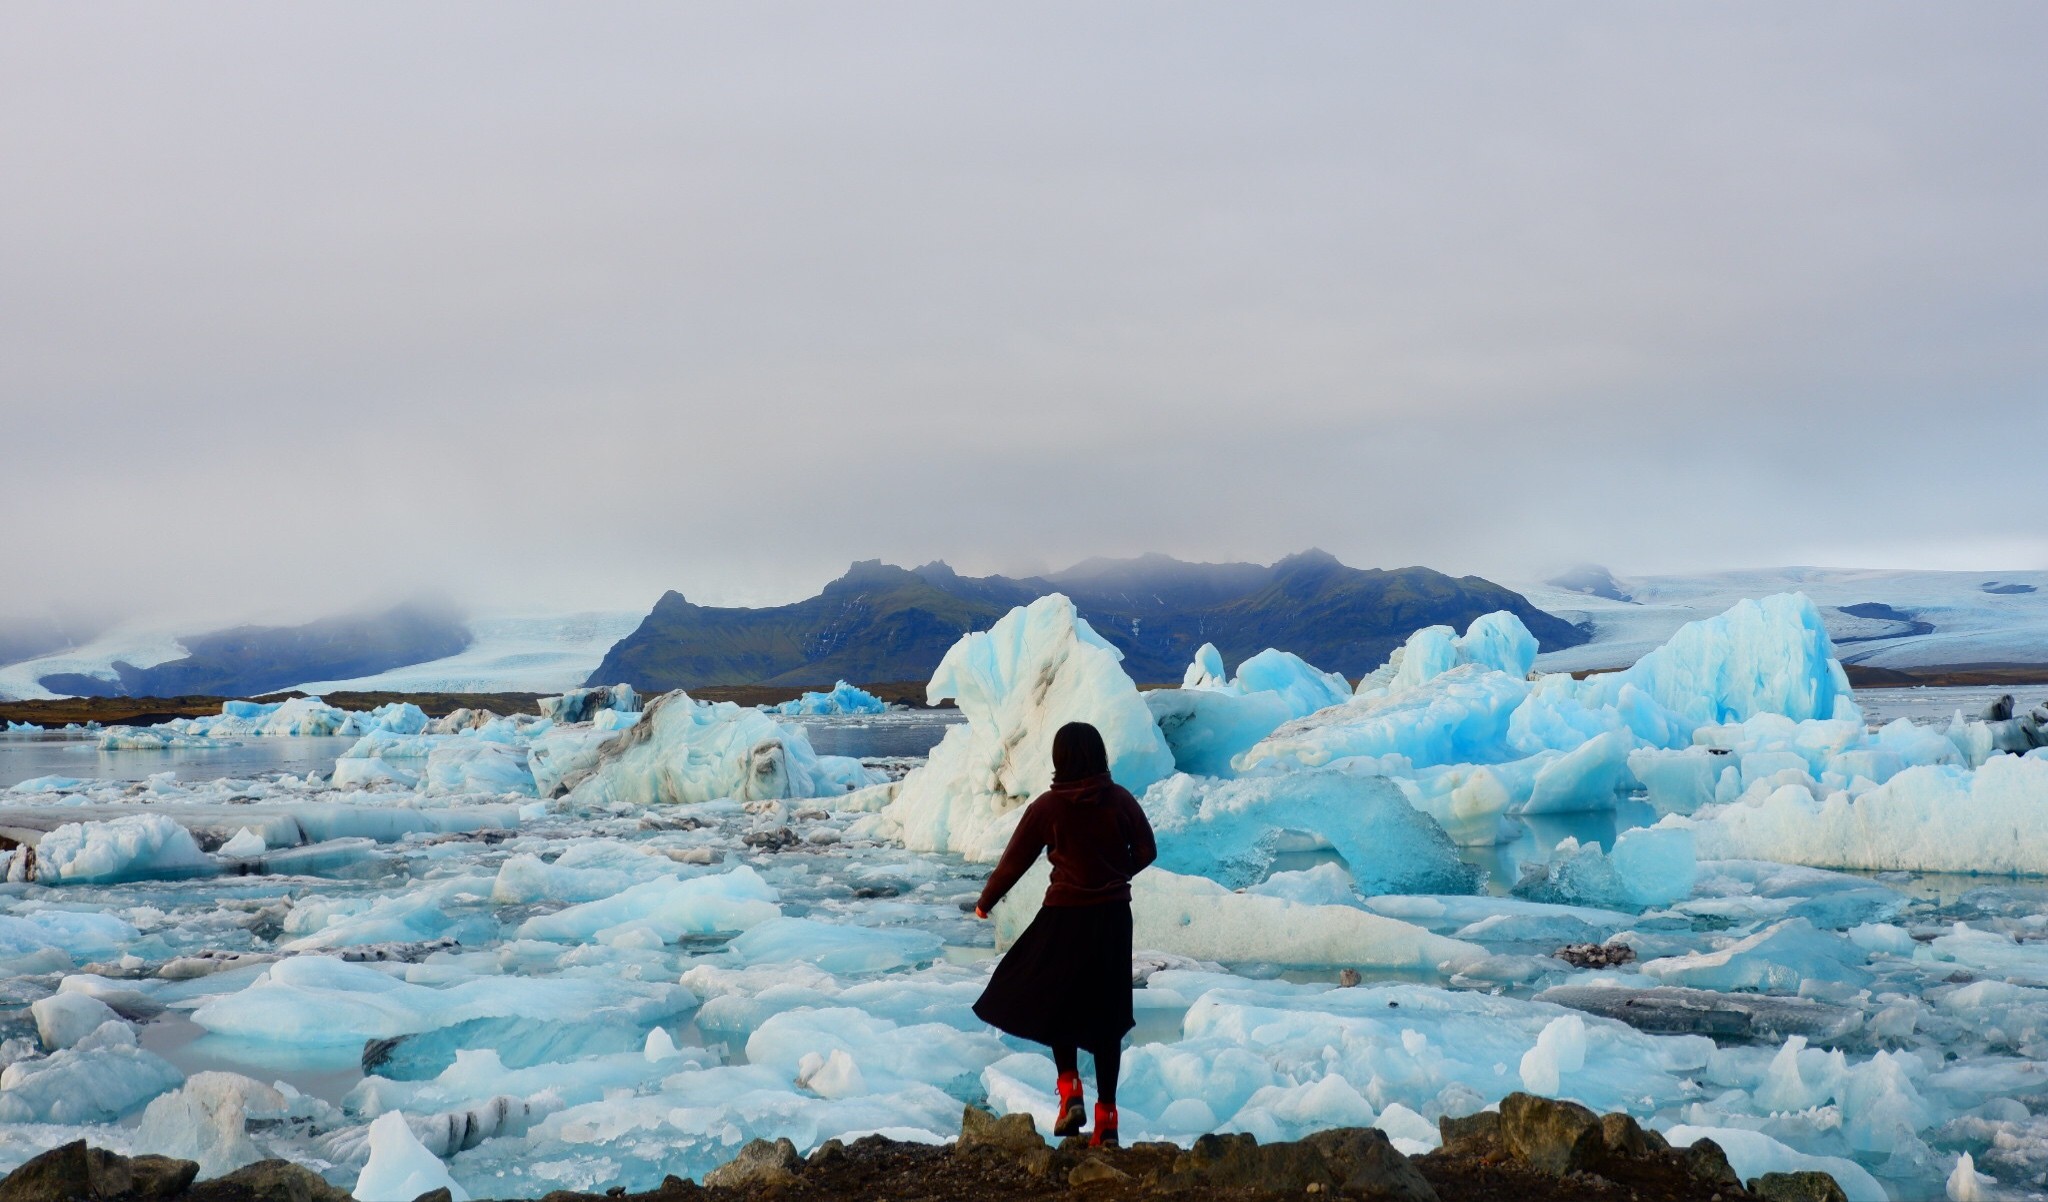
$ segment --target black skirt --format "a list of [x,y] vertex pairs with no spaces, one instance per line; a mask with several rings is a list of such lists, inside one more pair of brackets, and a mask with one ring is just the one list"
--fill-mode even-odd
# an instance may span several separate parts
[[1131,983],[1132,919],[1129,902],[1118,901],[1086,906],[1044,906],[999,963],[974,1010],[981,1019],[1012,1036],[1043,1044],[1095,1048],[1116,1044],[1135,1026]]

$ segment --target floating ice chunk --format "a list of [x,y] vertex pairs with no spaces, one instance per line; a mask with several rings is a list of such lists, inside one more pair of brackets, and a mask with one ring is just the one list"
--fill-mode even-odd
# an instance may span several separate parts
[[[1176,690],[1152,690],[1143,698],[1172,750],[1176,766],[1182,772],[1213,776],[1232,776],[1232,760],[1287,720],[1350,700],[1350,683],[1341,675],[1323,672],[1290,653],[1269,648],[1243,661],[1234,680],[1221,679],[1221,658],[1212,644],[1205,644],[1185,678],[1199,683]],[[1212,677],[1208,670],[1212,658],[1218,673]]]
[[16,915],[0,915],[0,959],[11,959],[47,949],[59,950],[76,960],[92,960],[109,958],[140,937],[139,931],[131,924],[112,914],[43,908]]
[[1519,1067],[1520,1080],[1529,1092],[1548,1097],[1559,1096],[1564,1077],[1580,1072],[1584,1067],[1586,1056],[1587,1030],[1583,1019],[1575,1015],[1560,1015],[1544,1027],[1533,1047],[1523,1055]]
[[214,862],[202,852],[190,832],[171,818],[155,814],[129,814],[104,821],[65,824],[44,835],[37,847],[38,880],[48,884],[101,883],[152,878],[203,875],[215,870]]
[[[1234,893],[1211,880],[1150,868],[1133,879],[1134,946],[1221,963],[1260,963],[1309,967],[1393,967],[1434,970],[1446,964],[1459,968],[1486,955],[1477,945],[1436,935],[1414,925],[1347,906],[1311,906],[1251,893]],[[1050,869],[1042,859],[994,910],[997,945],[1006,948],[1022,933],[1040,908]]]
[[199,1162],[202,1176],[215,1177],[264,1158],[266,1154],[247,1133],[248,1120],[276,1120],[288,1116],[291,1103],[278,1089],[240,1074],[208,1071],[194,1074],[178,1089],[153,1099],[144,1111],[137,1135],[137,1147],[145,1151]]
[[670,943],[686,935],[706,935],[747,930],[780,916],[779,895],[753,868],[744,865],[727,872],[685,878],[664,877],[634,885],[607,897],[527,919],[517,931],[520,938],[573,943],[603,938],[606,932],[649,929]]
[[1235,889],[1263,880],[1279,851],[1327,846],[1343,858],[1354,881],[1366,892],[1469,893],[1481,879],[1478,870],[1459,859],[1455,845],[1433,819],[1411,806],[1398,789],[1384,779],[1325,769],[1223,781],[1177,774],[1147,789],[1142,801],[1158,838],[1160,867],[1177,873],[1207,876]]
[[1703,857],[1767,859],[1838,868],[2048,876],[2048,760],[2001,755],[1973,771],[1953,766],[1909,767],[1881,785],[1854,796],[1840,791],[1817,803],[1808,790],[1788,786],[1699,813],[1693,819],[1666,818],[1665,825],[1686,823],[1693,831]]
[[[849,1097],[865,1092],[892,1092],[914,1082],[944,1088],[977,1082],[983,1069],[1009,1054],[1002,1041],[986,1029],[969,1033],[937,1022],[904,1025],[848,1007],[792,1009],[766,1019],[745,1042],[747,1062],[779,1070],[824,1097]],[[820,1059],[806,1071],[806,1060],[814,1055]]]
[[247,827],[242,827],[234,836],[220,846],[218,854],[234,858],[242,858],[259,856],[267,850],[267,844],[261,835]]
[[124,1023],[107,1022],[72,1047],[42,1058],[17,1061],[0,1070],[0,1123],[102,1123],[114,1121],[183,1081],[182,1073],[160,1057],[137,1047],[133,1030]]
[[[1378,1118],[1370,1101],[1340,1072],[1331,1072],[1298,1084],[1272,1084],[1259,1089],[1218,1129],[1228,1132],[1248,1132],[1264,1143],[1301,1138],[1313,1131],[1333,1127],[1360,1127],[1372,1125]],[[1174,1105],[1192,1103],[1208,1108],[1201,1099],[1183,1099]]]
[[1702,1138],[1710,1139],[1724,1150],[1732,1168],[1745,1181],[1773,1172],[1821,1171],[1832,1175],[1851,1202],[1888,1202],[1888,1195],[1874,1176],[1850,1159],[1803,1154],[1762,1132],[1730,1127],[1715,1127],[1681,1124],[1664,1129],[1663,1134],[1674,1147],[1689,1147]]
[[120,1016],[106,1004],[82,992],[61,992],[39,999],[30,1007],[44,1049],[53,1051],[72,1047],[107,1022],[121,1022]]
[[540,698],[537,704],[540,714],[545,718],[560,724],[590,723],[600,711],[637,712],[642,709],[641,699],[631,686],[622,683],[611,686],[597,686],[573,690],[563,695]]
[[1525,866],[1523,878],[1512,889],[1517,896],[1540,902],[1608,908],[1645,909],[1669,904],[1690,894],[1696,879],[1697,865],[1691,840],[1684,837],[1687,832],[1666,827],[1629,829],[1617,837],[1611,857],[1595,843],[1581,845],[1571,836],[1557,843],[1547,864]]
[[571,784],[571,800],[586,804],[640,807],[661,803],[694,803],[727,798],[745,801],[824,796],[847,791],[835,773],[822,772],[804,730],[780,725],[757,710],[728,703],[699,703],[678,690],[650,701],[640,721],[605,744],[589,776]]
[[1398,692],[1416,687],[1459,666],[1474,665],[1518,679],[1529,676],[1539,644],[1518,617],[1507,611],[1496,611],[1473,620],[1464,636],[1457,636],[1452,626],[1437,625],[1418,630],[1391,655],[1387,663],[1361,680],[1356,693],[1361,696],[1380,691]]
[[1632,685],[1661,707],[1696,724],[1740,721],[1761,713],[1781,714],[1796,719],[1859,718],[1849,685],[1817,609],[1803,594],[1794,593],[1741,601],[1719,616],[1686,624],[1665,643],[1622,672],[1593,675],[1581,683],[1581,696],[1591,704],[1616,705],[1622,687]]
[[1265,880],[1246,889],[1248,893],[1276,898],[1303,905],[1359,905],[1359,895],[1351,875],[1340,865],[1325,862],[1311,869],[1274,873]]
[[[528,750],[528,764],[538,796],[553,797],[584,778],[595,768],[605,747],[616,739],[625,726],[602,728],[594,723],[588,726],[572,725],[556,726],[533,738]],[[600,711],[601,717],[617,711]]]
[[1795,997],[1774,997],[1662,986],[1643,988],[1612,984],[1554,986],[1539,993],[1534,999],[1621,1021],[1637,1029],[1652,1033],[1705,1035],[1724,1042],[1784,1038],[1795,1034],[1826,1041],[1838,1040],[1863,1026],[1862,1012]]
[[1137,794],[1173,771],[1173,755],[1141,696],[1120,665],[1121,653],[1093,630],[1064,595],[1054,593],[1011,611],[987,631],[966,635],[946,652],[927,689],[932,703],[953,699],[968,721],[948,730],[923,767],[907,775],[883,817],[911,850],[956,852],[987,861],[999,856],[1008,831],[1004,818],[1050,786],[1052,739],[1059,726],[1072,721],[1092,722],[1103,736],[1115,781]]
[[732,941],[730,948],[742,964],[808,963],[836,976],[875,973],[931,961],[939,956],[944,941],[926,930],[883,929],[834,924],[806,918],[777,917],[752,927]]
[[414,984],[373,967],[319,956],[301,956],[275,963],[245,989],[208,1000],[191,1013],[194,1023],[210,1031],[258,1043],[322,1046],[352,1044],[430,1030],[477,1018],[517,1016],[536,1020],[598,1017],[613,1012],[641,1023],[691,1007],[696,999],[681,987],[579,977],[520,978],[475,976],[438,988]]
[[1977,1172],[1971,1154],[1964,1152],[1959,1157],[1955,1166],[1945,1181],[1946,1195],[1950,1202],[1985,1202],[1993,1196],[1989,1191],[1997,1183],[1993,1177]]
[[1640,966],[1643,975],[1671,985],[1728,991],[1796,992],[1803,981],[1811,980],[1841,982],[1858,985],[1868,982],[1870,974],[1863,969],[1864,953],[1848,940],[1818,930],[1805,918],[1793,917],[1714,951],[1655,959]]
[[1390,1102],[1371,1124],[1387,1134],[1397,1149],[1405,1155],[1414,1156],[1423,1155],[1442,1146],[1442,1140],[1438,1125],[1400,1102]]
[[1628,770],[1645,788],[1647,802],[1662,814],[1688,814],[1715,801],[1717,784],[1724,769],[1730,766],[1728,755],[1715,755],[1709,747],[1689,747],[1677,750],[1639,748],[1628,753]]
[[1474,664],[1456,667],[1412,686],[1363,694],[1343,706],[1331,707],[1286,723],[1236,758],[1236,768],[1243,773],[1263,768],[1294,769],[1321,766],[1342,758],[1403,756],[1412,769],[1451,764],[1492,763],[1520,756],[1508,743],[1509,720],[1531,691],[1528,681]]
[[1367,898],[1363,904],[1370,911],[1413,923],[1439,933],[1453,933],[1468,929],[1487,933],[1487,938],[1507,942],[1546,942],[1555,945],[1605,936],[1635,923],[1638,915],[1615,910],[1534,902],[1514,897],[1422,895],[1386,895]]
[[411,1202],[422,1194],[446,1188],[455,1202],[468,1202],[470,1195],[453,1179],[445,1164],[421,1143],[400,1112],[392,1111],[378,1117],[370,1126],[368,1140],[370,1155],[351,1192],[361,1202]]
[[96,746],[100,751],[117,751],[202,750],[219,748],[226,745],[212,738],[169,730],[148,728],[141,729],[123,726],[107,728],[99,737]]
[[649,1031],[643,1048],[643,1058],[650,1063],[657,1063],[680,1058],[681,1054],[676,1044],[665,1028],[657,1027]]
[[423,780],[425,793],[433,794],[479,793],[535,795],[535,781],[528,769],[526,750],[492,742],[463,739],[446,741],[434,747],[427,759]]
[[1197,651],[1189,667],[1184,674],[1182,688],[1189,689],[1224,690],[1228,688],[1227,670],[1219,649],[1212,643],[1204,643]]
[[1143,700],[1170,749],[1177,771],[1216,777],[1233,776],[1232,762],[1289,719],[1297,716],[1278,693],[1237,694],[1225,688],[1157,689],[1143,694]]
[[838,680],[831,690],[820,692],[805,692],[797,698],[773,706],[763,707],[769,712],[790,715],[848,715],[885,713],[888,709],[887,702],[843,680]]
[[1639,785],[1629,768],[1632,739],[1621,731],[1609,731],[1596,735],[1560,757],[1547,762],[1535,773],[1531,796],[1519,809],[1520,813],[1541,814],[1602,811],[1612,810],[1617,797]]
[[814,1051],[804,1053],[798,1064],[795,1079],[798,1086],[828,1098],[841,1098],[870,1093],[865,1077],[852,1057],[844,1049],[834,1048],[827,1057]]

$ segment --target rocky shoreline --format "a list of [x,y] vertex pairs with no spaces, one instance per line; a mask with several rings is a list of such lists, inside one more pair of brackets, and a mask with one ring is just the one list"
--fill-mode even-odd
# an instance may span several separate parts
[[[874,1135],[848,1143],[831,1140],[804,1158],[788,1140],[752,1142],[700,1184],[672,1177],[654,1192],[549,1193],[542,1202],[732,1202],[756,1198],[816,1199],[822,1202],[959,1202],[1076,1197],[1115,1202],[1174,1197],[1259,1202],[1279,1198],[1334,1197],[1391,1202],[1577,1202],[1586,1198],[1636,1202],[1847,1202],[1838,1184],[1823,1172],[1770,1173],[1744,1183],[1711,1140],[1677,1150],[1624,1114],[1597,1115],[1581,1105],[1516,1093],[1504,1099],[1498,1110],[1440,1122],[1443,1147],[1420,1156],[1405,1156],[1376,1128],[1346,1128],[1319,1132],[1298,1141],[1261,1144],[1251,1135],[1204,1135],[1189,1148],[1154,1142],[1117,1149],[1090,1149],[1080,1137],[1047,1145],[1026,1115],[997,1116],[967,1106],[959,1139],[948,1145],[909,1144]],[[0,1202],[350,1202],[350,1196],[301,1166],[267,1160],[208,1181],[196,1181],[197,1164],[156,1156],[123,1157],[79,1141],[40,1155],[0,1181]],[[449,1191],[437,1189],[414,1202],[449,1202]]]

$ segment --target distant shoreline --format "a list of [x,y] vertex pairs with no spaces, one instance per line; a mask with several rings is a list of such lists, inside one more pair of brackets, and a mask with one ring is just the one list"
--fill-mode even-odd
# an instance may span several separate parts
[[[0,723],[26,723],[52,729],[71,724],[149,726],[176,719],[219,714],[228,696],[183,696],[179,697],[102,697],[0,702]],[[1845,664],[1851,685],[1858,688],[1934,687],[2048,687],[2048,664],[1993,663],[1952,665],[1904,670]],[[538,693],[412,693],[380,691],[324,693],[327,703],[349,710],[368,710],[391,702],[410,702],[436,718],[461,708],[487,709],[500,714],[537,713]],[[693,698],[706,701],[727,701],[748,706],[774,704],[795,698],[802,690],[793,686],[709,686],[688,691]],[[924,700],[925,683],[898,681],[859,686],[886,701],[916,709],[951,710],[952,706],[927,707]],[[288,692],[262,695],[256,701],[278,701],[305,694]],[[1608,667],[1572,671],[1574,678],[1623,669]],[[1140,685],[1145,690],[1178,686],[1163,683]]]
[[[182,718],[218,715],[227,701],[239,699],[222,696],[190,695],[174,697],[90,697],[0,702],[0,723],[26,723],[53,729],[72,724],[147,726]],[[515,692],[473,693],[426,693],[337,691],[321,694],[326,703],[351,711],[363,711],[394,702],[413,703],[432,717],[441,717],[458,709],[487,709],[499,714],[538,713],[537,699],[551,694]],[[794,699],[805,690],[796,686],[709,686],[688,691],[694,699],[750,705],[774,704]],[[887,702],[918,708],[953,708],[925,706],[925,682],[885,682],[860,686]],[[260,695],[249,700],[272,702],[307,695],[295,691]]]

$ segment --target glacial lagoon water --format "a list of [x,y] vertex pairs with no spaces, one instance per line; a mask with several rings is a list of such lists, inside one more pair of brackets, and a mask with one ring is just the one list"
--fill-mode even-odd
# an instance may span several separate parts
[[[300,870],[66,886],[0,885],[0,911],[32,922],[51,911],[105,916],[124,931],[68,933],[69,955],[25,960],[0,983],[0,1050],[31,1059],[37,1031],[26,1004],[83,975],[105,994],[139,993],[137,1043],[182,1075],[216,1069],[289,1086],[284,1113],[261,1124],[261,1145],[353,1183],[367,1119],[392,1106],[416,1115],[484,1114],[510,1096],[518,1119],[446,1154],[457,1179],[478,1196],[535,1196],[552,1188],[655,1184],[665,1172],[700,1175],[752,1134],[951,1131],[961,1100],[991,1091],[1026,1109],[1048,1090],[1029,1046],[992,1039],[965,1010],[994,951],[991,929],[966,913],[988,867],[863,838],[862,815],[785,806],[779,817],[801,840],[779,849],[750,844],[765,815],[734,805],[679,807],[674,815],[527,807],[509,832],[458,798],[443,824]],[[1955,922],[2002,934],[1997,947],[1874,961],[1860,990],[1827,980],[1801,991],[1814,1006],[1854,1017],[1846,1070],[1774,1036],[1726,1040],[1697,1057],[1594,1020],[1568,1093],[1700,1125],[1743,1122],[1785,1144],[1836,1157],[1894,1198],[1938,1196],[1953,1148],[1974,1148],[2014,1197],[2046,1197],[2048,1084],[2038,1056],[2048,964],[2027,940],[2048,932],[2048,887],[2004,878],[1714,870],[1691,899],[1655,917],[1547,910],[1506,898],[1508,887],[1566,837],[1612,849],[1618,832],[1656,820],[1649,805],[1623,800],[1613,812],[1526,818],[1515,841],[1459,852],[1488,873],[1484,894],[1413,922],[1484,945],[1493,959],[1457,980],[1402,969],[1366,969],[1357,999],[1405,1016],[1384,1035],[1442,1098],[1528,1071],[1517,1025],[1556,1019],[1443,1008],[1445,998],[1526,1000],[1556,976],[1529,966],[1564,942],[1629,928],[1644,959],[1713,949],[1728,931],[1795,916],[1924,949],[1952,937]],[[1338,970],[1166,963],[1141,993],[1125,1125],[1181,1140],[1236,1107],[1251,1115],[1303,1113],[1268,1067],[1238,1061],[1229,1024],[1256,1021],[1272,1056],[1315,1056],[1320,1009]],[[0,736],[0,786],[51,775],[103,781],[93,803],[264,809],[332,805],[339,796],[316,783],[353,739],[255,738],[201,751],[99,752],[88,738]],[[646,917],[596,914],[567,936],[560,917],[678,871],[689,880],[745,869],[775,893],[781,942],[642,936]],[[67,1137],[140,1152],[141,1108],[116,1105],[133,1069],[81,1059],[69,1087],[110,1099],[103,1119],[50,1122],[0,1115],[0,1169]],[[926,753],[956,714],[796,719],[820,753],[856,756],[896,772]],[[290,984],[261,1006],[253,995],[279,957],[333,957],[418,991],[416,1004],[472,1006],[414,1030],[334,982]],[[1430,1110],[1377,1057],[1354,1051],[1322,1066],[1373,1111]],[[1981,709],[1983,689],[1859,692],[1873,721]],[[1873,1098],[1917,1132],[1909,1156],[1855,1146]],[[815,1083],[805,1051],[847,1051],[866,1092]],[[166,980],[158,967],[187,956],[244,957],[212,973]],[[413,804],[410,794],[354,794],[344,803],[368,811]],[[1273,864],[1275,872],[1313,869],[1332,855],[1302,851]],[[1917,1057],[1887,1094],[1879,1055]],[[1317,1105],[1348,1106],[1323,1074]],[[607,1000],[594,1008],[573,991],[594,980]],[[647,1045],[655,1029],[678,1051],[662,1060]],[[1253,1088],[1281,1089],[1260,1109]],[[1967,993],[1978,978],[2006,992]]]

